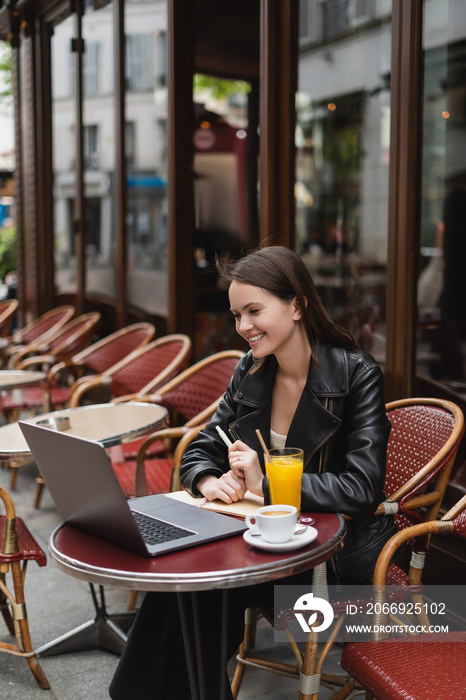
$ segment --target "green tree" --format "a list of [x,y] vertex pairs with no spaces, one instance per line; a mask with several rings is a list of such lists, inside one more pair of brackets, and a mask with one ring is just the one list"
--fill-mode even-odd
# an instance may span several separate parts
[[0,41],[0,103],[11,105],[13,101],[13,89],[12,66],[12,49],[8,43]]
[[243,80],[230,80],[202,74],[194,74],[194,91],[197,92],[206,90],[210,92],[211,97],[217,100],[227,99],[229,97],[234,94],[247,93],[251,90],[251,84]]
[[2,227],[0,230],[0,279],[5,279],[7,273],[16,270],[16,227]]

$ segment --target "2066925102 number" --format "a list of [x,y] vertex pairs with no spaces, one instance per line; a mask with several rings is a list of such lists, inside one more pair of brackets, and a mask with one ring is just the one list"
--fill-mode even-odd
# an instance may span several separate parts
[[[368,603],[367,607],[364,611],[368,614],[377,614],[407,615],[411,614],[418,615],[422,613],[430,615],[446,614],[446,608],[445,603],[429,602],[403,602],[385,602],[384,603],[374,602]],[[351,614],[351,610],[346,611]]]

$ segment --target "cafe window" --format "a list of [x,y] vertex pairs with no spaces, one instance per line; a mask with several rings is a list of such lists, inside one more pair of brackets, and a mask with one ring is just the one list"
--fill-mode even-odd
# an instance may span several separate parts
[[51,36],[52,110],[53,200],[54,209],[53,218],[54,252],[54,285],[58,296],[76,293],[78,289],[74,227],[73,226],[75,207],[76,185],[76,103],[74,90],[75,56],[70,50],[71,40],[74,35],[74,17],[70,16],[55,27]]
[[84,168],[84,194],[85,288],[86,296],[95,299],[117,299],[117,280],[115,259],[116,237],[113,216],[115,204],[114,174],[116,166],[115,137],[115,116],[116,105],[114,83],[115,79],[114,62],[114,12],[113,3],[102,2],[86,8],[82,24],[83,37],[86,49],[84,55],[84,86],[83,119],[92,118],[92,123],[84,125],[83,142]]
[[417,374],[439,382],[462,395],[466,395],[466,314],[464,302],[464,280],[466,276],[466,167],[466,4],[461,0],[429,0],[424,3],[423,49],[424,53],[423,128],[421,233],[418,288],[418,317]]
[[168,207],[167,196],[166,127],[168,104],[168,94],[166,86],[167,48],[166,39],[167,19],[165,2],[147,3],[125,0],[126,54],[125,76],[126,81],[125,111],[127,118],[125,129],[127,169],[127,211],[126,218],[127,240],[127,304],[152,315],[164,317],[168,315],[167,215]]
[[125,127],[125,146],[126,160],[127,166],[133,165],[135,156],[135,144],[136,136],[135,132],[136,126],[134,122],[126,122]]
[[84,127],[84,158],[87,169],[98,169],[99,165],[98,135],[98,125],[89,125]]
[[307,11],[306,20],[311,32],[310,10],[314,21],[313,44],[301,43],[298,64],[298,91],[296,97],[297,122],[296,127],[295,235],[296,247],[312,275],[324,304],[331,317],[351,330],[362,347],[372,352],[382,365],[385,361],[385,294],[386,288],[390,114],[391,4],[356,3],[345,0],[329,0],[324,3],[299,3]]
[[99,95],[99,77],[101,69],[100,60],[101,46],[99,42],[91,41],[86,41],[85,46],[84,58],[83,62],[84,68],[84,74],[83,78],[85,95],[88,96]]
[[319,34],[319,19],[321,15],[320,8],[320,3],[316,0],[300,0],[299,5],[299,24],[298,29],[300,46],[316,40]]
[[126,37],[126,70],[127,88],[132,91],[147,90],[154,87],[154,35],[152,34],[131,34]]

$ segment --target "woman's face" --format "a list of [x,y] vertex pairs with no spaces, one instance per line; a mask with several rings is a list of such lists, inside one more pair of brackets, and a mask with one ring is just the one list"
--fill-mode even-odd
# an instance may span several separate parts
[[235,320],[237,333],[249,343],[255,357],[259,359],[271,354],[276,354],[288,349],[293,351],[293,342],[298,326],[297,322],[301,316],[296,300],[286,302],[261,288],[239,282],[234,280],[229,287],[230,308]]

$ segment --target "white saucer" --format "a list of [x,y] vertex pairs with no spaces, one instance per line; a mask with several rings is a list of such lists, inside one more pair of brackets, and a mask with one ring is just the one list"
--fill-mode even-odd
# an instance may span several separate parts
[[282,543],[272,543],[265,540],[262,535],[252,535],[249,529],[243,533],[243,537],[246,542],[252,546],[269,551],[291,551],[302,547],[312,542],[317,537],[318,531],[313,527],[307,526],[306,530],[299,534],[293,535],[289,541]]

